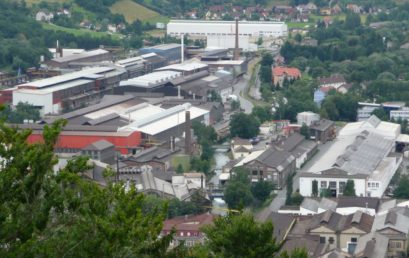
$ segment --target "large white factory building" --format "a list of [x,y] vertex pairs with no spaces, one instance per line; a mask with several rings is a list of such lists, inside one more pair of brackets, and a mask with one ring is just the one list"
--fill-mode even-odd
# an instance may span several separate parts
[[[171,20],[167,26],[167,34],[173,36],[178,36],[186,34],[193,36],[202,36],[204,37],[216,35],[224,36],[231,35],[235,35],[235,21],[215,21],[193,20]],[[239,21],[239,36],[262,37],[278,37],[287,36],[288,30],[287,25],[283,22],[269,22],[247,21]]]

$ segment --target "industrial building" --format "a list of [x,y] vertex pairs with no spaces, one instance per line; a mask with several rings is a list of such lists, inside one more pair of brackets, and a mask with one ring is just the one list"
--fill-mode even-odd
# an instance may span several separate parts
[[64,111],[80,108],[91,101],[97,101],[104,95],[108,93],[112,93],[112,89],[119,84],[120,81],[126,78],[126,73],[125,69],[117,67],[94,67],[71,73],[17,85],[12,92],[12,102],[14,106],[21,102],[26,102],[40,109],[41,114],[58,114]]
[[392,123],[380,121],[376,116],[371,116],[367,121],[350,123],[341,129],[338,136],[323,155],[319,157],[308,171],[300,174],[300,193],[304,196],[312,196],[312,182],[317,180],[320,191],[329,189],[332,196],[336,197],[343,194],[347,180],[353,180],[355,184],[356,196],[382,197],[390,181],[402,162],[402,155],[394,152],[396,141],[400,135],[400,125]]
[[94,50],[86,51],[75,54],[64,56],[63,52],[60,53],[60,56],[44,62],[44,64],[49,67],[65,69],[75,67],[73,66],[78,66],[79,63],[87,63],[94,62],[111,61],[112,56],[110,52],[106,50],[102,49],[96,49]]
[[172,43],[174,44],[165,44],[148,47],[143,48],[139,49],[139,53],[142,54],[147,54],[154,53],[163,57],[171,64],[181,62],[181,55],[182,47],[180,44],[176,44]]
[[117,66],[122,67],[126,69],[128,75],[127,78],[132,78],[153,72],[153,70],[166,66],[168,62],[165,58],[158,55],[154,53],[146,54],[130,58],[119,60],[114,64]]
[[[171,20],[167,25],[167,34],[171,36],[176,36],[187,35],[205,37],[215,35],[223,36],[230,35],[235,35],[235,21],[222,21],[188,20]],[[262,37],[285,37],[288,33],[287,25],[283,22],[275,22],[243,21],[239,21],[239,36]]]
[[[208,35],[207,38],[207,47],[209,48],[213,48],[234,49],[235,47],[235,36],[233,35]],[[238,41],[240,49],[246,52],[254,52],[258,50],[258,46],[256,43],[252,43],[251,40],[250,36],[244,36],[244,35],[238,37]]]
[[205,100],[209,98],[209,94],[213,91],[222,97],[222,102],[227,101],[227,97],[233,93],[233,76],[231,72],[217,69],[215,73],[210,73],[208,64],[193,62],[186,62],[181,64],[175,64],[157,69],[155,72],[127,80],[121,82],[119,86],[115,90],[115,94],[131,94],[142,97],[159,97],[170,96],[188,99],[200,99]]
[[[123,154],[134,153],[144,145],[150,145],[168,141],[172,137],[179,137],[183,136],[190,125],[190,121],[200,121],[207,125],[209,124],[209,111],[192,105],[188,103],[184,103],[167,109],[149,104],[144,101],[129,95],[122,96],[114,95],[106,95],[100,103],[68,113],[63,115],[45,119],[35,124],[26,124],[18,125],[19,128],[31,128],[33,132],[28,139],[29,142],[36,142],[42,140],[42,130],[45,125],[51,124],[57,119],[64,119],[68,122],[61,133],[55,147],[57,152],[64,153],[75,153],[83,149],[87,146],[97,141],[104,140],[113,144],[117,150]],[[190,128],[188,134],[190,134]]]

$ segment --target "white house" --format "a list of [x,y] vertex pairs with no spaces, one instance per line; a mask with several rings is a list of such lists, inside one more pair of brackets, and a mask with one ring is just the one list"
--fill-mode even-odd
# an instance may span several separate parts
[[308,126],[309,126],[315,121],[319,121],[320,119],[320,115],[312,112],[310,111],[305,111],[307,112],[302,112],[297,114],[297,124],[301,125],[305,124]]
[[36,21],[49,22],[54,18],[54,14],[52,13],[47,12],[43,11],[40,11],[36,13]]

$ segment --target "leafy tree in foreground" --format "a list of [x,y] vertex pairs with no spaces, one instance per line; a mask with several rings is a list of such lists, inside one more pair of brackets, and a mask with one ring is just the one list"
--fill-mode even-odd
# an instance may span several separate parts
[[275,241],[273,237],[273,226],[271,222],[262,224],[256,222],[253,216],[249,214],[242,214],[238,215],[230,214],[225,217],[219,217],[215,220],[213,225],[206,227],[203,230],[206,234],[208,240],[206,244],[212,257],[217,257],[221,258],[228,257],[244,257],[248,258],[257,257],[265,257],[263,258],[274,257],[279,251],[279,246]]
[[304,136],[306,139],[310,139],[310,131],[308,127],[305,123],[303,123],[301,128],[300,129],[300,134]]
[[102,188],[95,183],[82,178],[81,173],[88,169],[87,158],[79,157],[68,162],[66,167],[55,174],[52,167],[58,162],[53,153],[53,148],[58,137],[59,133],[65,122],[59,121],[49,127],[44,128],[44,143],[32,144],[27,144],[27,137],[32,133],[28,130],[17,130],[8,127],[0,120],[0,153],[1,159],[0,188],[1,193],[0,200],[0,257],[166,257],[170,254],[167,251],[172,235],[160,239],[158,238],[166,212],[166,205],[143,213],[142,208],[146,197],[138,193],[134,187],[126,191],[124,185],[120,183],[116,184],[108,183],[107,187]]

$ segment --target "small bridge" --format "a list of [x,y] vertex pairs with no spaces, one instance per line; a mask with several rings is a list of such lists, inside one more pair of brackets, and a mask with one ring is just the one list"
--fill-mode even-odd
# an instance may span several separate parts
[[225,150],[229,151],[230,149],[230,145],[213,145],[212,148],[215,149]]

